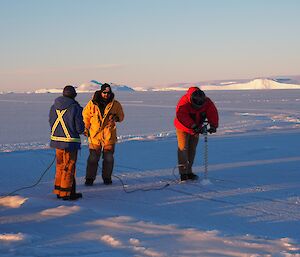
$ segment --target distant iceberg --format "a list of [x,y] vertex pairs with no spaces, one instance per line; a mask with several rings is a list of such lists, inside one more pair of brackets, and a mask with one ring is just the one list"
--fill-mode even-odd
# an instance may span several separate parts
[[[289,89],[300,89],[300,85],[298,80],[286,78],[256,78],[258,79],[246,80],[248,79],[235,80],[211,81],[207,82],[185,83],[175,83],[162,87],[154,87],[150,88],[138,87],[132,88],[126,85],[120,85],[113,83],[107,83],[111,85],[113,91],[123,91],[127,92],[138,91],[186,91],[189,87],[193,86],[197,86],[203,90],[266,90]],[[87,93],[94,92],[100,89],[103,83],[99,82],[95,80],[91,80],[90,82],[84,83],[77,87],[76,90],[79,93]],[[62,93],[63,88],[55,88],[53,89],[39,89],[33,92],[35,93]],[[0,92],[0,94],[7,94],[7,92]]]
[[[100,90],[102,83],[99,82],[95,80],[91,80],[90,82],[84,83],[77,87],[76,88],[77,93],[85,93],[94,92],[98,90]],[[114,83],[107,83],[110,84],[113,91],[127,91],[132,92],[130,91],[135,91],[134,89],[128,86],[124,85],[118,85]],[[36,93],[62,93],[63,89],[64,88],[56,88],[52,89],[39,89],[33,92]]]
[[204,90],[266,90],[287,89],[300,89],[300,85],[283,83],[278,82],[272,79],[255,79],[251,81],[246,83],[236,83],[220,86],[209,85],[205,86],[200,87]]
[[203,90],[265,90],[288,89],[300,89],[300,85],[298,84],[282,83],[277,80],[273,79],[255,79],[250,81],[244,82],[233,81],[213,83],[180,83],[182,84],[177,83],[163,88],[156,88],[151,91],[186,91],[189,87],[193,86],[197,86]]
[[0,95],[12,94],[15,92],[11,91],[0,91]]
[[77,87],[76,90],[79,93],[90,92],[94,92],[98,90],[100,90],[101,86],[102,85],[91,82],[87,82],[89,83],[84,83]]
[[[82,84],[78,87],[76,88],[77,92],[94,92],[100,89],[103,83],[99,82],[95,80],[91,80],[90,82]],[[128,86],[124,85],[120,85],[113,83],[109,83],[113,91],[135,91],[134,89]]]
[[62,93],[63,89],[62,88],[58,89],[60,88],[56,88],[54,89],[39,89],[34,91],[34,93],[40,94],[47,93]]

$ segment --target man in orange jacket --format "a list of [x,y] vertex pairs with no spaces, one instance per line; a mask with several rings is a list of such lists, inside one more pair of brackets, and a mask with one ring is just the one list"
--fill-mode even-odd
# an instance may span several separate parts
[[109,84],[106,83],[101,86],[101,90],[95,92],[93,99],[89,101],[83,111],[83,117],[86,129],[85,133],[88,137],[89,143],[89,156],[87,162],[85,185],[92,186],[97,174],[98,163],[102,152],[103,159],[102,168],[102,177],[104,184],[108,185],[112,183],[112,178],[111,180],[114,162],[114,155],[115,145],[117,141],[116,126],[116,122],[120,122],[124,120],[124,115],[122,107],[118,101],[114,99],[114,95]]
[[203,134],[203,123],[206,117],[210,126],[208,130],[209,133],[216,133],[218,126],[218,112],[216,107],[212,101],[206,96],[204,92],[197,87],[190,87],[185,95],[180,98],[176,108],[176,116],[174,122],[178,143],[178,164],[181,181],[188,180],[195,180],[199,177],[191,171],[194,160],[197,146],[199,138],[199,134]]

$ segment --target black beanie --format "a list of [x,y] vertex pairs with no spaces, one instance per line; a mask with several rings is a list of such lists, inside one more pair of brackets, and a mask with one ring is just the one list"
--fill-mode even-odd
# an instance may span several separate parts
[[63,92],[63,96],[68,97],[74,99],[77,95],[76,91],[74,87],[70,85],[68,85],[64,87]]
[[101,87],[101,92],[102,92],[108,88],[109,88],[110,92],[111,90],[112,92],[111,87],[108,83],[104,83]]

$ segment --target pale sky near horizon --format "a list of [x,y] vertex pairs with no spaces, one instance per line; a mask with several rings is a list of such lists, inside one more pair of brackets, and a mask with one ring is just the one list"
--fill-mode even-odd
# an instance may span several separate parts
[[300,1],[294,0],[132,0],[0,0],[0,31],[1,35],[0,46],[1,55],[0,62],[0,91],[22,91],[46,88],[61,88],[68,83],[78,85],[93,80],[123,84],[134,87],[142,87],[163,86],[170,83],[191,82],[276,76],[300,75],[300,32]]

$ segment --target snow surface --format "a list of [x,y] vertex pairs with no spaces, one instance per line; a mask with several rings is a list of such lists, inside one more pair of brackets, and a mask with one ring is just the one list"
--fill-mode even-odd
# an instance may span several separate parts
[[[176,137],[172,122],[176,104],[183,92],[117,92],[116,97],[124,106],[126,120],[119,127],[119,143],[116,148],[113,185],[103,186],[100,173],[93,187],[84,187],[85,168],[88,151],[85,143],[78,156],[77,171],[77,190],[83,193],[83,199],[72,202],[60,201],[52,194],[54,173],[54,150],[48,148],[49,129],[47,120],[50,106],[57,94],[13,94],[0,96],[0,112],[2,123],[0,127],[0,160],[1,164],[0,199],[0,256],[10,257],[15,256],[163,256],[300,256],[300,182],[299,163],[300,103],[299,90],[276,90],[272,91],[225,91],[207,92],[208,96],[215,101],[220,113],[220,127],[217,134],[208,136],[208,179],[204,180],[203,154],[204,140],[200,139],[193,171],[200,176],[200,181],[179,183],[176,165]],[[82,105],[86,104],[92,94],[81,94],[77,99]]]

